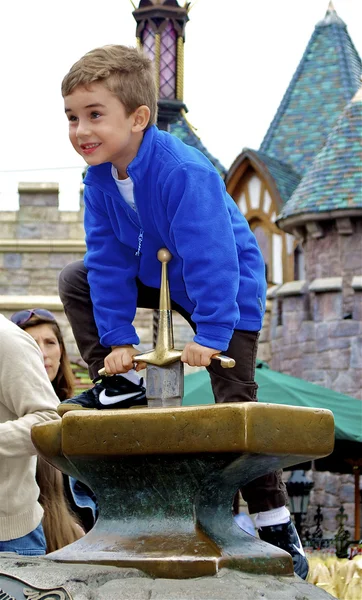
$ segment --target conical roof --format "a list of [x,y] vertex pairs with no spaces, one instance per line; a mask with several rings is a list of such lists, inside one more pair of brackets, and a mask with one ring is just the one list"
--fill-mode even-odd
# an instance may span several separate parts
[[291,166],[298,174],[303,175],[309,168],[313,159],[323,146],[329,133],[346,104],[356,92],[359,86],[359,77],[362,69],[361,60],[349,35],[345,24],[330,3],[324,19],[317,24],[300,62],[260,148],[261,152]]
[[292,216],[301,215],[308,213],[319,213],[343,210],[362,210],[362,87],[361,87],[340,116],[330,134],[324,147],[314,160],[310,168],[284,207],[278,218],[278,222]]
[[180,117],[175,123],[170,124],[170,133],[171,133],[180,139],[185,143],[196,148],[204,154],[210,161],[215,167],[223,178],[226,176],[226,171],[225,167],[221,164],[219,160],[216,158],[209,152],[195,132],[193,128],[182,113]]

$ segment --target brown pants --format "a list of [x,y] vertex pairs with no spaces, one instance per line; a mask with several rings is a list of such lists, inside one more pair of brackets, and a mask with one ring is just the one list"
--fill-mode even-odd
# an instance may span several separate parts
[[[101,345],[93,314],[93,309],[86,269],[82,260],[66,265],[59,277],[59,292],[66,315],[71,325],[81,356],[88,366],[91,379],[95,379],[98,375],[98,370],[104,366],[104,359],[112,350]],[[223,369],[218,361],[213,361],[207,369],[210,375],[214,395],[216,403],[257,401],[257,385],[254,379],[259,332],[235,330],[225,354],[236,360],[236,366],[232,369]],[[281,472],[277,471],[258,478],[243,487],[241,491],[251,514],[283,506],[286,504],[286,489],[281,477]],[[138,281],[138,297],[137,306],[144,308],[157,309],[159,305],[159,290],[155,288],[150,288]],[[176,303],[171,301],[172,309],[180,313],[190,324],[195,331],[195,326],[189,313]]]

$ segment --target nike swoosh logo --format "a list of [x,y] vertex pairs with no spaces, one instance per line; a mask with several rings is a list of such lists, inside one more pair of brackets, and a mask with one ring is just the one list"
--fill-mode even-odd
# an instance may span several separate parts
[[295,544],[293,544],[293,546],[299,554],[300,553],[304,558],[305,556],[305,554],[302,546],[300,540],[298,540],[299,542],[299,546],[298,546]]
[[104,405],[111,405],[118,402],[129,399],[138,395],[139,392],[137,392],[126,394],[122,394],[115,396],[111,397],[106,395],[105,390],[102,390],[100,394],[99,395],[99,402]]

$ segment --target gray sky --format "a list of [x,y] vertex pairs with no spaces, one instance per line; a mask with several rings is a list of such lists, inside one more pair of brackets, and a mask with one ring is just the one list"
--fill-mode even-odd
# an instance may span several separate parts
[[[13,209],[16,202],[16,185],[18,181],[61,181],[61,207],[77,209],[77,194],[69,191],[79,184],[83,161],[73,150],[67,138],[67,125],[60,90],[61,80],[72,64],[86,52],[95,47],[111,43],[135,45],[135,24],[130,0],[19,0],[1,2],[0,44],[2,60],[2,116],[0,162],[0,209]],[[190,20],[186,27],[184,100],[189,110],[187,117],[210,152],[228,168],[244,146],[258,148],[307,45],[317,22],[323,18],[328,6],[328,0],[197,0],[190,12]],[[362,0],[332,0],[337,12],[346,23],[349,33],[360,55],[362,51]]]

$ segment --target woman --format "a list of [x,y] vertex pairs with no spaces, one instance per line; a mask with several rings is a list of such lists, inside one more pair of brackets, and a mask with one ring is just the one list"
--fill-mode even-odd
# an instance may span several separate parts
[[[49,310],[39,308],[20,311],[12,315],[10,320],[33,337],[42,352],[46,371],[56,394],[61,401],[71,397],[74,392],[74,378],[61,331],[54,315]],[[71,511],[66,498],[63,477],[62,473],[38,456],[36,477],[40,492],[39,501],[44,510],[43,525],[45,535],[47,542],[47,553],[51,552],[73,542],[83,536],[84,532],[75,514]],[[71,498],[77,499],[77,491],[84,490],[81,483],[71,478],[65,478],[71,493]],[[94,504],[88,494],[88,504],[91,509]]]
[[37,461],[35,448],[31,440],[31,427],[39,423],[59,421],[57,408],[59,401],[44,369],[42,355],[36,343],[31,337],[8,320],[4,315],[0,314],[0,552],[10,552],[30,556],[42,555],[46,553],[46,543],[42,523],[44,511],[39,502],[39,488],[36,482],[35,475]]
[[23,310],[15,313],[10,317],[10,320],[32,336],[39,346],[43,354],[45,367],[49,378],[60,401],[64,400],[72,396],[74,392],[74,378],[69,359],[66,350],[62,334],[54,315],[48,310],[39,308]]

